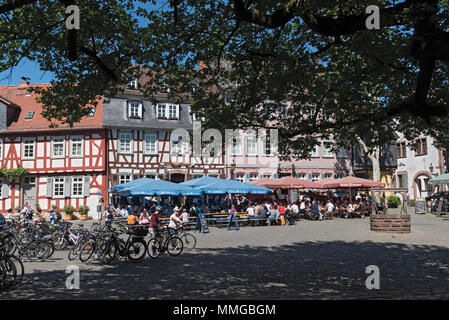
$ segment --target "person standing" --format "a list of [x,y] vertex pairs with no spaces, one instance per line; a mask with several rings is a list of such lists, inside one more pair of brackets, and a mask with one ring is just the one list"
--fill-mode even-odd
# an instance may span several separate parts
[[285,218],[286,208],[285,208],[283,203],[281,202],[279,207],[278,208],[280,216],[281,226],[284,226],[285,224]]

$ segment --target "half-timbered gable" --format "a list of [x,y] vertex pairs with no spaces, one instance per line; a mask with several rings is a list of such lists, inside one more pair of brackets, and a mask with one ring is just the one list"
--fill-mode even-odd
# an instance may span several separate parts
[[186,180],[193,177],[205,175],[219,176],[224,174],[223,159],[213,162],[208,161],[200,157],[192,158],[192,139],[188,145],[179,138],[179,143],[171,141],[171,135],[175,129],[185,129],[192,137],[193,124],[189,101],[178,102],[168,99],[167,95],[161,94],[156,97],[156,103],[132,90],[126,90],[124,94],[114,97],[107,103],[103,103],[103,122],[108,132],[108,163],[110,178],[110,186],[125,182],[142,177],[162,179],[178,182]]
[[[102,124],[102,106],[101,102],[92,110],[91,114],[73,127],[61,124],[54,128],[49,127],[50,123],[41,116],[42,106],[36,102],[36,96],[27,90],[28,83],[22,82],[17,86],[0,86],[0,155],[1,167],[14,170],[20,166],[27,169],[28,173],[18,181],[11,181],[1,180],[3,192],[0,196],[0,212],[20,207],[27,203],[33,206],[38,203],[44,212],[54,205],[61,209],[66,205],[72,204],[77,210],[82,205],[88,205],[91,209],[91,215],[95,216],[96,207],[101,197],[106,198],[106,189],[107,183],[105,153],[106,132]],[[46,84],[38,86],[49,86]]]

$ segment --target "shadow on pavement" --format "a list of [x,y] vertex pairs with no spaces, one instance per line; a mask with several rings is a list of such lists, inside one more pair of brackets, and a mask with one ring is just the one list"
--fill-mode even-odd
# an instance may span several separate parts
[[[408,245],[393,243],[355,242],[337,242],[307,242],[275,247],[263,247],[243,246],[235,248],[213,249],[199,249],[192,253],[184,253],[177,257],[163,256],[156,260],[145,259],[142,263],[134,264],[123,261],[96,271],[92,266],[81,264],[78,260],[71,263],[80,266],[80,290],[68,290],[65,286],[67,275],[64,270],[36,272],[27,276],[26,281],[19,287],[12,291],[0,293],[0,299],[176,299],[351,299],[355,298],[368,299],[394,299],[415,298],[430,299],[449,298],[449,248],[424,245]],[[380,269],[380,290],[366,290],[365,283],[368,276],[365,272],[368,265],[377,265]]]

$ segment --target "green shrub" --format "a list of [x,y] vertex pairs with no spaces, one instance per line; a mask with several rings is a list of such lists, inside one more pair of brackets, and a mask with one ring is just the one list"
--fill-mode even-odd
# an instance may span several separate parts
[[67,205],[65,206],[64,207],[64,213],[68,215],[73,215],[73,214],[75,210],[75,208],[71,205]]
[[89,213],[90,209],[88,206],[83,206],[85,205],[81,206],[80,206],[78,210],[79,214],[82,215],[86,214],[87,215]]
[[415,201],[413,198],[412,200],[408,200],[408,206],[410,206],[414,207],[415,205]]
[[401,203],[400,197],[392,195],[387,198],[388,207],[393,208],[398,208]]

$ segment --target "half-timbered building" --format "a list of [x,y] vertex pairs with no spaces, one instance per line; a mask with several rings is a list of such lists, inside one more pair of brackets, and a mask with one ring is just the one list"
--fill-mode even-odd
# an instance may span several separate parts
[[[72,127],[62,124],[55,127],[50,127],[50,122],[42,117],[42,105],[36,102],[36,94],[28,92],[29,83],[23,81],[18,85],[0,86],[0,162],[2,168],[15,169],[20,166],[27,169],[28,173],[16,181],[10,181],[5,178],[1,178],[0,212],[5,212],[9,209],[23,206],[27,203],[34,207],[38,203],[45,213],[54,205],[61,209],[66,205],[72,205],[77,209],[82,205],[88,205],[91,209],[90,216],[96,216],[95,211],[101,197],[106,199],[107,187],[105,144],[105,136],[106,132],[102,124],[102,102],[93,108],[90,114]],[[34,86],[48,87],[50,84],[33,85]]]
[[193,131],[193,117],[191,113],[189,101],[176,102],[169,99],[167,92],[162,92],[156,95],[156,103],[151,99],[144,97],[139,91],[139,82],[135,81],[121,94],[115,96],[107,102],[103,102],[103,123],[107,131],[107,167],[109,178],[109,186],[120,184],[139,178],[144,177],[167,180],[174,182],[182,182],[190,179],[204,176],[225,177],[224,162],[224,157],[212,158],[194,157],[192,153],[193,140],[187,141],[182,139],[171,141],[171,134],[176,130],[185,129],[191,138]]

